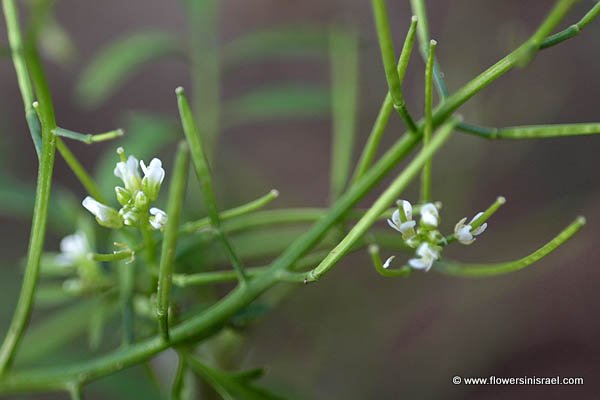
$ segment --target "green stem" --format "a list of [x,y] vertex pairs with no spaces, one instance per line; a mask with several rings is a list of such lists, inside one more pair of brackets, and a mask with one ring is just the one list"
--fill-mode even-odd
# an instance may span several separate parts
[[3,8],[7,27],[7,31],[10,49],[19,87],[24,105],[26,119],[32,140],[39,160],[41,157],[41,150],[42,140],[40,123],[32,106],[34,99],[33,92],[24,56],[24,50],[18,20],[17,10],[13,1],[9,1],[3,0]]
[[531,254],[515,261],[501,263],[487,264],[464,264],[452,262],[442,262],[436,263],[434,268],[439,271],[446,274],[463,277],[489,277],[501,275],[520,270],[529,266],[551,253],[568,240],[584,226],[585,222],[585,218],[580,216],[572,223],[549,242]]
[[484,127],[468,124],[464,124],[457,127],[462,131],[489,139],[534,139],[559,137],[583,135],[600,134],[600,123],[577,123],[575,124],[562,124],[540,125],[519,126],[500,128],[494,128]]
[[52,132],[57,136],[63,137],[79,141],[87,144],[91,144],[105,141],[110,140],[123,136],[124,133],[122,129],[113,130],[104,133],[96,134],[84,134],[66,129],[58,127]]
[[[0,375],[5,373],[10,366],[29,320],[33,305],[34,296],[39,274],[40,261],[44,245],[51,187],[55,156],[56,138],[51,132],[56,126],[50,94],[44,74],[34,44],[30,43],[26,49],[26,60],[29,64],[34,88],[41,105],[40,112],[47,124],[42,126],[42,145],[41,160],[38,171],[35,203],[26,266],[22,285],[14,314],[3,343],[0,349]],[[13,37],[20,36],[17,11],[14,0],[3,0],[7,28]]]
[[[411,0],[411,7],[414,14],[418,19],[420,21],[417,32],[420,44],[420,51],[424,60],[428,59],[430,36],[428,19],[424,0]],[[449,93],[440,68],[437,58],[434,57],[433,66],[433,76],[435,81],[439,96],[442,99],[448,97]]]
[[[425,123],[423,133],[423,146],[425,147],[429,145],[433,131],[432,107],[433,87],[432,79],[433,75],[433,67],[435,56],[435,50],[437,43],[435,40],[431,40],[429,46],[428,55],[425,72],[425,80],[424,113]],[[422,172],[421,181],[421,194],[420,198],[422,204],[431,201],[431,191],[432,161],[430,158],[425,164]]]
[[178,358],[177,368],[176,370],[171,387],[171,400],[183,400],[183,394],[185,386],[185,376],[187,369],[186,357],[182,350],[177,352]]
[[165,228],[160,261],[159,274],[157,293],[157,316],[159,324],[159,329],[164,340],[169,341],[169,311],[172,279],[178,235],[179,221],[185,195],[185,190],[187,178],[189,159],[189,153],[186,143],[180,144],[175,163],[175,168],[169,191],[169,199],[167,207],[168,220]]
[[[505,197],[499,196],[492,205],[487,208],[482,214],[471,223],[469,224],[471,227],[471,231],[473,231],[480,227],[483,223],[487,221],[500,207],[506,203]],[[451,243],[457,239],[454,233],[445,238],[438,244],[442,246],[446,246]]]
[[368,248],[369,253],[374,266],[376,270],[381,276],[386,277],[402,277],[409,276],[411,272],[410,267],[404,267],[397,269],[388,269],[384,268],[381,259],[378,246],[374,244],[370,244]]
[[205,155],[204,148],[199,131],[194,119],[188,102],[185,96],[183,88],[179,87],[176,91],[183,129],[190,149],[192,160],[197,177],[200,183],[201,189],[212,226],[216,229],[217,235],[225,250],[235,271],[238,273],[240,284],[246,284],[246,278],[241,263],[225,233],[221,229],[221,224],[210,169]]
[[[389,90],[380,108],[380,109],[365,146],[359,159],[352,181],[354,182],[363,176],[366,171],[371,165],[375,157],[393,108],[393,100]],[[401,83],[403,82],[414,43],[415,35],[417,24],[417,19],[413,16],[397,66],[398,74]]]
[[[219,217],[222,222],[242,216],[264,207],[270,203],[278,197],[280,193],[274,189],[267,194],[253,201],[231,209],[219,213]],[[180,231],[182,233],[192,233],[210,227],[210,218],[203,218],[196,221],[186,223],[181,226]]]
[[417,128],[414,121],[407,110],[401,84],[396,65],[396,57],[391,32],[385,0],[372,0],[372,5],[380,48],[386,76],[394,107],[406,124],[410,131],[416,132]]

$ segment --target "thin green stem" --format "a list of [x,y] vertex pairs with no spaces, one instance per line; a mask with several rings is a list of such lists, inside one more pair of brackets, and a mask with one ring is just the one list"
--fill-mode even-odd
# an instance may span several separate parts
[[134,328],[133,296],[135,287],[135,264],[131,264],[127,265],[116,261],[117,272],[118,270],[119,292],[119,302],[121,310],[122,326],[122,341],[124,348],[129,346],[135,341]]
[[356,133],[356,124],[358,92],[359,63],[358,56],[358,41],[356,32],[342,30],[338,28],[333,28],[330,34],[330,54],[332,89],[331,88],[332,121],[331,171],[330,200],[335,201],[342,193],[347,183],[351,170],[352,157]]
[[[361,178],[374,161],[378,148],[393,109],[393,100],[389,90],[380,108],[380,109],[365,146],[361,154],[352,180],[353,182]],[[401,83],[403,82],[414,43],[417,24],[417,17],[412,17],[411,22],[397,66],[398,74]]]
[[[480,216],[473,220],[473,222],[468,224],[471,226],[471,231],[475,230],[488,220],[492,215],[496,213],[499,208],[506,203],[505,197],[499,196],[492,205],[489,206]],[[440,242],[439,245],[445,246],[455,241],[457,238],[455,234],[449,235]]]
[[369,253],[374,266],[377,273],[384,277],[405,277],[410,275],[411,271],[410,267],[404,267],[397,269],[388,269],[384,268],[380,255],[378,245],[373,244],[368,247]]
[[26,119],[32,140],[39,160],[41,157],[41,148],[42,140],[40,123],[32,106],[34,100],[33,89],[30,80],[24,56],[24,50],[18,20],[17,10],[13,1],[3,1],[3,8],[7,27],[7,31],[10,49],[19,87],[24,105]]
[[372,5],[380,48],[385,72],[390,94],[393,100],[393,105],[411,132],[416,132],[417,128],[414,121],[407,110],[401,84],[396,65],[396,58],[385,0],[372,0]]
[[[40,261],[44,245],[54,163],[55,158],[56,138],[51,132],[56,126],[50,94],[44,74],[34,44],[32,43],[25,48],[25,58],[30,69],[34,89],[41,104],[40,112],[47,124],[42,126],[42,151],[37,180],[36,195],[30,239],[24,277],[16,308],[5,338],[0,349],[0,375],[5,373],[10,366],[27,325],[32,309],[39,273]],[[20,36],[17,11],[14,0],[3,0],[3,2],[9,35],[15,37]]]
[[[234,271],[210,271],[212,272],[207,272],[192,274],[177,274],[173,275],[173,284],[180,287],[184,287],[206,285],[235,281],[237,277]],[[328,252],[318,251],[305,256],[293,265],[293,269],[296,270],[316,265]],[[253,267],[246,270],[248,277],[254,277],[260,275],[269,269],[268,264],[267,266]]]
[[221,223],[213,186],[212,178],[208,162],[206,158],[203,145],[199,131],[184,93],[183,88],[179,87],[176,91],[183,129],[190,149],[192,160],[196,174],[200,184],[205,203],[212,226],[216,229],[217,235],[229,257],[231,264],[238,274],[241,285],[246,283],[246,277],[242,265],[226,235],[221,229]]
[[600,123],[577,123],[575,124],[562,124],[540,125],[519,126],[500,128],[483,127],[469,124],[460,125],[458,128],[464,132],[490,139],[535,139],[585,135],[600,134]]
[[[420,21],[417,32],[420,45],[420,51],[424,60],[428,60],[429,44],[430,40],[429,25],[425,4],[425,0],[411,0],[411,7],[414,14]],[[449,94],[437,58],[434,58],[433,65],[433,76],[436,83],[436,87],[438,90],[439,97],[442,99],[446,98]]]
[[600,15],[600,3],[596,3],[584,16],[581,20],[562,31],[552,35],[548,37],[542,42],[540,46],[540,50],[542,50],[551,47],[571,38],[577,35],[588,25],[596,18]]
[[416,176],[427,161],[446,143],[454,129],[458,119],[454,118],[441,127],[438,134],[432,140],[410,163],[403,171],[378,198],[363,217],[359,220],[344,238],[315,269],[311,270],[306,276],[306,282],[315,281],[330,270],[368,230],[388,207],[396,200],[401,193]]
[[186,356],[182,351],[177,351],[178,359],[177,368],[171,386],[171,400],[183,400],[183,394],[185,386],[185,377],[187,369]]
[[165,228],[159,270],[159,275],[157,293],[157,309],[156,311],[159,324],[159,329],[164,340],[169,341],[169,313],[172,279],[178,235],[179,222],[184,200],[189,161],[189,152],[186,144],[182,143],[179,147],[176,158],[174,172],[169,191],[169,198],[167,208],[168,221]]
[[491,277],[505,274],[523,269],[542,259],[563,244],[582,228],[585,223],[585,218],[580,216],[572,223],[549,242],[534,252],[518,260],[508,262],[488,264],[464,264],[452,262],[439,262],[435,264],[434,268],[439,271],[446,274],[463,277]]
[[[435,56],[435,49],[438,43],[434,40],[431,40],[429,46],[427,62],[426,61],[425,78],[424,115],[425,123],[423,133],[423,146],[425,147],[429,145],[433,131],[433,119],[432,115],[433,93],[433,68]],[[431,201],[431,191],[432,161],[430,158],[424,165],[421,177],[421,194],[420,198],[422,204]]]
[[[255,200],[237,207],[219,213],[219,217],[222,222],[248,214],[266,206],[278,197],[280,193],[274,189],[265,195]],[[180,233],[192,233],[210,227],[210,218],[206,217],[192,222],[187,222],[180,227]]]
[[113,130],[104,133],[96,134],[85,134],[62,128],[58,127],[52,131],[57,136],[67,138],[82,142],[87,144],[91,144],[105,141],[110,140],[123,136],[124,133],[122,129]]

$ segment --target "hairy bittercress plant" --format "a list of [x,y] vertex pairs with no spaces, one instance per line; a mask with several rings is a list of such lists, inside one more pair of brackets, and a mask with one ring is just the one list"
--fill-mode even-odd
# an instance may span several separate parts
[[[444,249],[456,241],[466,246],[475,242],[487,227],[487,221],[505,201],[501,196],[487,210],[459,220],[451,234],[445,236],[440,232],[441,202],[432,202],[432,158],[457,130],[491,139],[527,139],[600,133],[600,123],[491,128],[470,125],[455,113],[464,103],[509,70],[526,65],[538,52],[575,36],[600,14],[598,3],[577,23],[559,33],[551,34],[576,0],[558,0],[535,33],[522,45],[452,94],[448,92],[435,53],[437,42],[430,39],[423,0],[410,0],[414,14],[400,56],[396,58],[384,0],[372,0],[378,39],[389,89],[354,172],[350,173],[356,122],[347,116],[355,115],[358,55],[356,34],[334,29],[329,42],[333,77],[331,90],[333,129],[331,184],[332,205],[329,209],[302,208],[260,211],[279,194],[275,190],[261,198],[229,210],[219,209],[210,164],[214,154],[221,113],[219,105],[219,57],[208,38],[213,38],[217,2],[186,2],[190,24],[189,48],[185,50],[192,69],[192,105],[181,88],[175,89],[183,134],[173,166],[164,169],[161,160],[155,157],[147,164],[120,148],[114,174],[123,184],[114,188],[119,209],[115,208],[61,138],[78,140],[89,144],[121,137],[124,131],[116,130],[97,135],[81,134],[57,126],[51,95],[38,54],[41,25],[38,17],[26,41],[22,40],[15,0],[2,0],[10,45],[28,126],[40,163],[33,221],[23,284],[14,315],[0,351],[0,393],[51,391],[66,391],[78,399],[87,383],[148,360],[166,349],[175,349],[179,357],[171,389],[173,399],[190,392],[189,372],[199,376],[225,398],[278,398],[253,384],[256,373],[230,373],[200,361],[197,346],[246,315],[258,297],[281,282],[316,282],[349,252],[368,247],[377,272],[386,277],[408,276],[412,270],[435,271],[461,276],[494,276],[522,269],[547,255],[574,235],[586,222],[581,216],[544,246],[521,259],[504,263],[467,265],[443,258]],[[40,368],[12,368],[27,327],[41,275],[51,271],[68,276],[62,285],[69,294],[97,300],[95,308],[86,312],[94,317],[91,332],[95,349],[102,334],[102,316],[120,311],[123,346],[96,355],[88,361]],[[55,154],[58,150],[89,195],[81,203],[100,225],[103,242],[81,228],[63,239],[52,270],[43,256]],[[104,52],[104,69],[96,65],[85,74],[105,74],[101,87],[85,82],[82,91],[94,103],[108,96],[107,82],[118,82],[136,62],[183,51],[170,35],[155,34],[136,36]],[[406,106],[402,85],[416,36],[425,62],[423,119],[416,120]],[[172,291],[173,284],[183,293],[220,282],[237,282],[224,298],[215,298],[210,307],[193,308],[187,313],[178,313],[179,299]],[[252,246],[257,255],[274,257],[266,267],[248,267],[229,236],[239,231],[268,225],[272,235]],[[195,264],[202,260],[187,256],[196,246],[213,246],[214,239],[231,269],[185,273],[180,270],[182,259]],[[190,165],[194,171],[207,214],[203,219],[184,222],[185,193]],[[424,145],[367,210],[354,208],[394,167],[416,150],[421,140]],[[376,154],[386,126],[394,110],[404,122],[408,131],[377,160]],[[313,226],[282,247],[278,224],[313,222]],[[421,194],[415,205],[399,197],[420,174]],[[394,255],[381,262],[380,247],[407,253],[403,267],[393,268]],[[155,206],[167,170],[170,181],[166,211]],[[384,219],[395,232],[392,240],[373,226]],[[257,43],[249,40],[236,48],[239,60],[247,56],[242,50]],[[433,106],[433,87],[437,88],[440,104]],[[111,251],[98,253],[109,242]],[[186,240],[202,239],[191,246]]]

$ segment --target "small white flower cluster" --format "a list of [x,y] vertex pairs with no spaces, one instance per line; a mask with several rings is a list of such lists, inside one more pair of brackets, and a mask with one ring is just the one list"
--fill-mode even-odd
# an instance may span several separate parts
[[[397,209],[392,213],[392,218],[387,220],[389,226],[402,234],[403,241],[410,247],[416,249],[416,257],[408,260],[408,264],[414,269],[428,271],[436,260],[440,258],[442,248],[441,244],[446,240],[438,229],[440,219],[438,207],[432,203],[428,203],[421,206],[419,212],[420,216],[419,225],[413,218],[413,208],[410,202],[403,200],[399,200]],[[454,234],[456,239],[462,244],[469,245],[475,241],[475,237],[484,232],[487,227],[485,222],[475,229],[471,228],[474,222],[484,214],[480,212],[466,225],[467,218],[463,218],[456,224]],[[383,265],[385,269],[389,268],[395,256],[390,256]]]
[[[117,199],[122,207],[118,211],[101,203],[89,196],[83,200],[82,205],[95,216],[98,223],[104,227],[113,228],[120,228],[124,225],[129,226],[140,226],[148,222],[152,228],[158,230],[162,229],[168,220],[165,212],[155,207],[150,207],[151,202],[156,200],[165,175],[161,160],[154,157],[148,165],[131,155],[126,158],[123,149],[119,148],[117,152],[121,157],[121,161],[116,164],[114,175],[122,180],[125,187],[117,186],[115,190]],[[141,168],[144,176],[140,175],[138,164]]]

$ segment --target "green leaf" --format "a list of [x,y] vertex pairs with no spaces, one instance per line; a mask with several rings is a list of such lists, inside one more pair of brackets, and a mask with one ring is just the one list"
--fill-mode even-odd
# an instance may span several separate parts
[[155,31],[147,31],[134,34],[125,38],[118,39],[101,50],[84,70],[80,77],[76,90],[79,100],[87,107],[95,107],[104,101],[116,91],[120,85],[142,65],[154,60],[177,53],[178,49],[176,38],[170,33]]
[[[142,159],[146,160],[157,155],[156,153],[162,148],[175,140],[178,136],[179,129],[173,120],[168,118],[154,115],[136,112],[129,115],[126,120],[124,125],[126,134],[119,143],[126,151],[129,154],[135,155],[138,159]],[[100,189],[107,197],[111,196],[118,181],[113,172],[116,164],[119,160],[115,152],[116,146],[110,147],[102,156],[98,162],[98,166],[95,172],[96,180]]]
[[293,58],[320,57],[326,57],[328,45],[328,31],[321,26],[299,26],[276,28],[255,31],[233,40],[223,47],[221,56],[224,67],[229,67],[244,63],[259,62],[267,58],[275,58],[279,59],[283,57]]
[[249,371],[248,373],[231,373],[213,368],[207,366],[196,359],[188,357],[188,363],[191,369],[201,377],[215,389],[224,400],[275,400],[283,398],[265,389],[259,387],[253,384],[253,379],[257,377],[256,370]]
[[264,87],[243,95],[225,104],[225,122],[227,126],[268,120],[284,120],[292,118],[306,118],[326,115],[330,111],[329,92],[324,87],[295,84],[296,85]]

